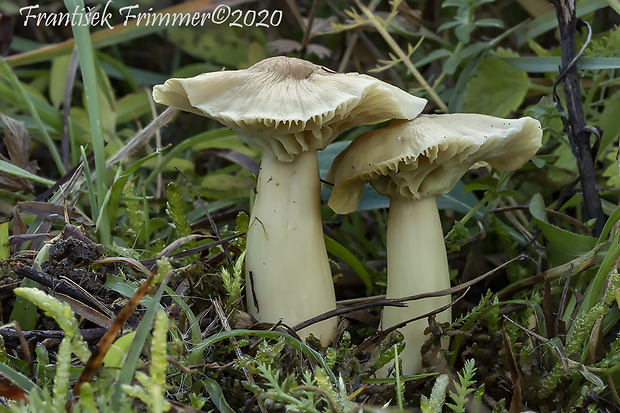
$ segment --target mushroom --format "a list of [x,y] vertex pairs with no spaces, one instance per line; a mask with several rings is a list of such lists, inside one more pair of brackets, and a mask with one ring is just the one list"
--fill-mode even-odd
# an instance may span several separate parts
[[[213,72],[186,79],[170,79],[153,89],[154,101],[215,119],[230,128],[249,144],[263,148],[255,198],[247,235],[246,270],[246,293],[249,312],[260,321],[276,323],[280,320],[292,326],[335,308],[335,293],[323,235],[320,208],[320,180],[316,150],[325,149],[344,129],[363,124],[373,124],[394,118],[412,119],[422,111],[427,101],[369,76],[355,73],[341,74],[300,59],[274,56],[244,70]],[[332,318],[302,329],[299,333],[302,338],[312,334],[325,345],[333,341],[338,321]]]
[[[486,161],[499,171],[510,171],[519,168],[533,156],[541,144],[542,133],[539,122],[529,117],[511,120],[476,114],[448,114],[444,115],[422,115],[411,121],[397,120],[385,128],[368,132],[355,139],[334,161],[325,179],[334,185],[328,204],[337,213],[352,213],[358,206],[365,183],[370,182],[377,192],[388,196],[390,200],[387,233],[387,298],[398,298],[450,288],[449,270],[441,223],[436,203],[436,196],[447,193],[470,167],[480,161]],[[405,338],[406,347],[401,355],[403,374],[413,374],[421,370],[421,347],[425,340],[424,331],[427,324],[426,320],[417,320],[400,329]],[[437,309],[450,303],[449,295],[416,301],[403,308],[385,307],[382,314],[381,327],[385,329]],[[439,322],[450,322],[450,311],[445,311],[437,316]]]

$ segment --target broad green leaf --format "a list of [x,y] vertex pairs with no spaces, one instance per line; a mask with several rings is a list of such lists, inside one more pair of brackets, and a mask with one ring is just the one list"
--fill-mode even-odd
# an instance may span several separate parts
[[469,23],[467,24],[460,25],[454,30],[456,37],[457,35],[458,40],[464,44],[468,44],[470,40],[470,35],[472,31],[477,27],[474,23]]
[[474,76],[470,81],[466,92],[464,108],[465,112],[481,113],[499,117],[506,117],[513,111],[519,108],[530,86],[530,81],[527,73],[517,69],[497,57],[484,58]]
[[56,108],[60,107],[64,99],[65,92],[70,63],[71,63],[71,55],[66,55],[53,59],[50,71],[49,92],[51,104]]
[[[30,301],[22,297],[16,296],[14,306],[8,320],[17,322],[20,327],[23,331],[31,331],[35,329],[37,317],[38,317],[37,307]],[[36,288],[40,285],[35,281],[25,278],[21,281],[20,287],[31,288]]]
[[[605,164],[607,165],[602,173],[602,177],[606,178],[604,186],[608,188],[615,188],[620,186],[619,166],[616,158],[617,154],[617,150],[611,150],[606,152],[604,158],[606,160]],[[601,159],[601,156],[598,157]]]
[[116,106],[117,124],[122,124],[133,121],[145,114],[150,114],[149,94],[143,90],[140,90],[125,96],[116,101]]
[[[193,161],[184,157],[178,157],[171,160],[165,164],[163,168],[158,169],[163,172],[169,172],[177,170],[185,174],[190,172],[195,171],[196,165]],[[158,168],[161,161],[158,157],[150,159],[148,162],[145,162],[144,167],[151,169]]]
[[449,7],[469,7],[468,1],[464,0],[446,0],[442,2],[441,6],[442,8]]
[[539,226],[543,232],[551,247],[553,247],[556,258],[567,262],[571,259],[584,255],[594,248],[597,243],[595,238],[577,234],[566,230],[551,224],[547,220],[543,198],[540,194],[535,194],[532,199],[529,205],[530,211],[535,221]]
[[[468,58],[472,56],[478,55],[485,51],[490,45],[482,42],[477,42],[467,46],[459,52],[454,54],[447,59],[444,63],[442,67],[444,71],[448,74],[454,74],[460,64]],[[466,71],[462,71],[461,76],[469,77],[469,75]]]
[[253,156],[258,150],[250,147],[241,141],[241,139],[230,130],[226,128],[220,128],[201,133],[191,137],[174,146],[161,160],[157,166],[145,180],[145,185],[147,185],[173,160],[182,152],[189,149],[196,151],[208,148],[225,148],[234,149],[249,156]]
[[217,62],[229,69],[236,69],[248,66],[248,41],[245,39],[251,39],[262,44],[266,43],[266,38],[262,31],[252,28],[246,28],[241,32],[235,30],[231,30],[228,26],[210,26],[208,30],[197,30],[192,27],[175,27],[167,31],[168,40],[187,53],[203,61],[208,61]]
[[118,338],[110,348],[104,357],[102,363],[105,367],[112,368],[120,368],[123,364],[124,360],[129,348],[132,341],[135,335],[135,330]]
[[235,175],[223,174],[211,174],[206,176],[201,180],[199,190],[201,195],[206,197],[219,199],[248,196],[251,189],[247,182],[247,180]]

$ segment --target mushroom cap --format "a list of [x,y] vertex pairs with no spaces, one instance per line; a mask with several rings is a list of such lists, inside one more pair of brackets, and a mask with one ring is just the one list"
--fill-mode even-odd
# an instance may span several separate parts
[[501,172],[518,169],[532,157],[541,145],[542,131],[539,121],[529,117],[513,120],[475,114],[447,114],[443,115],[422,115],[411,121],[396,120],[386,128],[371,131],[359,136],[341,153],[336,157],[325,179],[334,185],[328,205],[337,213],[347,213],[355,211],[360,201],[365,183],[370,182],[377,192],[389,196],[400,196],[411,199],[417,199],[445,194],[451,190],[466,171],[477,162],[485,161]]
[[280,161],[292,161],[294,156],[304,151],[323,149],[337,137],[344,129],[358,125],[377,123],[394,118],[403,119],[414,119],[423,109],[427,101],[412,95],[396,87],[369,76],[356,73],[338,73],[301,59],[282,57],[272,57],[259,62],[247,69],[241,70],[212,72],[185,79],[173,78],[153,88],[153,97],[156,102],[215,119],[233,130],[248,143],[272,151]]

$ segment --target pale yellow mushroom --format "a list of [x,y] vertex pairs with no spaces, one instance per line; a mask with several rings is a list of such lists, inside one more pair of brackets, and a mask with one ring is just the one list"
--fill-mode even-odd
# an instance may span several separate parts
[[[395,121],[388,127],[368,132],[355,139],[335,160],[325,179],[334,185],[328,205],[337,213],[355,212],[361,198],[364,185],[368,182],[380,193],[389,197],[390,203],[387,232],[387,298],[398,298],[450,288],[449,270],[441,223],[435,198],[451,190],[465,172],[477,162],[485,161],[501,172],[518,169],[533,156],[541,145],[542,130],[539,122],[529,117],[513,120],[473,114],[450,114],[446,115],[422,115],[411,121]],[[437,309],[450,303],[450,295],[409,302],[407,308],[385,307],[382,313],[381,326],[385,329]],[[406,347],[401,355],[403,374],[413,374],[421,370],[420,349],[425,340],[424,330],[428,324],[426,320],[419,320],[408,324],[399,330],[404,334]],[[450,311],[445,311],[436,316],[439,322],[450,321]]]
[[[245,70],[213,72],[186,79],[171,79],[153,89],[154,101],[215,119],[229,127],[248,143],[263,149],[257,183],[257,192],[247,235],[246,270],[246,289],[248,311],[260,321],[276,323],[280,320],[292,326],[335,308],[335,296],[331,272],[324,242],[320,210],[320,180],[316,152],[327,147],[344,129],[363,124],[373,124],[394,118],[411,120],[422,111],[427,101],[369,76],[355,73],[341,74],[303,60],[284,57],[275,57],[264,60]],[[303,338],[313,333],[325,345],[334,339],[338,319],[332,318],[299,331]]]

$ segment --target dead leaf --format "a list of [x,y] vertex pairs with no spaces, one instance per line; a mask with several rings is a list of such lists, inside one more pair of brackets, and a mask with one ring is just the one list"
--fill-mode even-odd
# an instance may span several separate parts
[[5,133],[4,140],[11,161],[14,165],[27,170],[29,161],[31,142],[31,138],[28,132],[22,123],[1,113],[0,112],[0,117],[5,125],[4,129]]
[[301,48],[301,44],[295,40],[287,39],[278,39],[271,42],[269,42],[267,46],[268,50],[272,51],[278,54],[285,54],[292,51],[299,51]]
[[510,413],[517,413],[522,411],[522,399],[521,378],[516,361],[513,354],[510,339],[504,326],[502,330],[502,336],[504,348],[506,355],[506,359],[510,373],[510,377],[512,384],[513,392],[510,407]]
[[17,235],[26,234],[28,230],[28,229],[21,216],[18,210],[17,206],[15,206],[13,216],[13,235]]
[[[272,51],[278,54],[286,54],[292,52],[296,52],[300,51],[302,47],[300,43],[294,40],[286,39],[279,39],[268,43],[267,48]],[[314,54],[321,59],[331,56],[331,50],[321,45],[317,44],[309,44],[307,47],[307,53]]]
[[59,293],[55,293],[55,297],[64,302],[70,305],[72,310],[78,315],[83,317],[88,320],[100,326],[101,327],[110,328],[114,321],[109,317],[103,314],[92,307],[73,298],[67,295]]
[[65,219],[65,210],[71,222],[90,226],[94,226],[89,217],[80,211],[75,207],[69,207],[66,211],[66,206],[59,204],[51,204],[46,202],[28,201],[18,202],[17,205],[26,211],[51,221],[57,220],[64,221]]
[[[8,152],[9,160],[0,154],[1,159],[29,172],[35,173],[38,168],[35,162],[29,162],[31,143],[31,137],[22,123],[1,113],[0,118],[4,124],[4,129],[5,135],[3,139]],[[26,191],[33,191],[32,183],[26,179],[17,177],[11,174],[5,173],[1,173],[0,178],[0,187],[8,190],[17,191],[23,190]]]
[[14,383],[4,376],[0,376],[0,396],[13,400],[20,401],[27,403],[28,401],[25,391],[19,387]]

